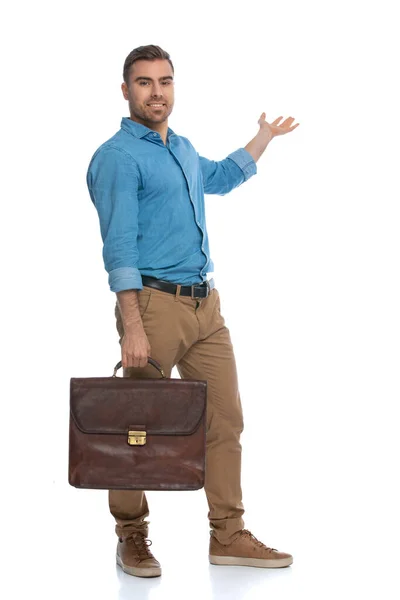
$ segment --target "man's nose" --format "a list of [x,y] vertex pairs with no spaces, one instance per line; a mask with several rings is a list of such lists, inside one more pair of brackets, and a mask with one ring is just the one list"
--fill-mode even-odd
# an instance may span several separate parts
[[155,83],[153,84],[152,95],[154,97],[161,97],[162,95],[162,89],[160,84],[159,83]]

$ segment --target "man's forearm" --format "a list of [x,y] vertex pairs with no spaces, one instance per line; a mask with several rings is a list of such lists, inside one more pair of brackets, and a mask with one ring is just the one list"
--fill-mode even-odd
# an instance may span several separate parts
[[269,132],[265,131],[259,131],[255,137],[245,146],[245,150],[249,152],[253,158],[256,163],[265,150],[272,138]]
[[134,330],[139,326],[143,326],[140,314],[138,298],[138,291],[133,289],[116,292],[117,301],[120,311],[123,324],[124,330],[127,333]]

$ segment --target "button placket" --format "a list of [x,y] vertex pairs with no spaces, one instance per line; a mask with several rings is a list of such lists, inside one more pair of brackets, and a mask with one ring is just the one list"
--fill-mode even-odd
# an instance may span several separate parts
[[[195,220],[196,224],[200,230],[202,234],[202,240],[201,249],[203,253],[206,258],[206,261],[204,266],[209,262],[209,258],[205,251],[204,250],[204,239],[205,237],[204,232],[199,223],[197,219],[197,217],[196,208],[191,196],[189,183],[185,172],[180,162],[173,152],[169,149],[170,153],[172,154],[179,165],[185,178],[187,184],[189,196],[191,202],[193,207]],[[201,270],[200,274],[202,275],[203,267]]]

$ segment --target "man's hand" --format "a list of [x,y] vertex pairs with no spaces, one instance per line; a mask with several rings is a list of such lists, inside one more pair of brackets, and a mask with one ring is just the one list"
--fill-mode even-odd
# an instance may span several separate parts
[[284,134],[294,130],[299,124],[291,126],[295,119],[291,117],[288,118],[280,124],[277,123],[284,117],[280,116],[273,123],[269,124],[265,119],[266,114],[264,111],[258,121],[260,128],[255,137],[244,147],[249,152],[256,163],[263,153],[271,140],[276,136]]
[[279,121],[284,117],[281,116],[276,119],[270,124],[265,120],[266,114],[264,111],[258,121],[260,128],[260,132],[268,134],[269,140],[276,136],[285,134],[293,130],[300,124],[298,123],[292,127],[292,124],[295,118],[289,117],[284,121],[278,125]]
[[138,324],[135,328],[131,328],[128,332],[125,332],[121,342],[121,349],[122,365],[124,368],[129,367],[145,367],[148,363],[148,356],[151,355],[151,348],[146,334],[142,325]]

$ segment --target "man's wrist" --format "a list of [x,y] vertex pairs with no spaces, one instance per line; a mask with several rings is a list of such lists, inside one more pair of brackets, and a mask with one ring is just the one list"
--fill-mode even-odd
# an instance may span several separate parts
[[250,153],[256,163],[270,142],[272,138],[271,132],[266,129],[260,129],[256,135],[244,148]]
[[144,330],[143,323],[140,317],[136,320],[133,320],[127,323],[123,323],[124,330],[125,334],[129,335],[132,334],[136,334]]

